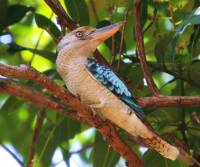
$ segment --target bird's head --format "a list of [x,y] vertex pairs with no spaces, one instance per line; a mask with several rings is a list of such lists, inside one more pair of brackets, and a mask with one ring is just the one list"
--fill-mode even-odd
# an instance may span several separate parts
[[87,26],[83,27],[80,27],[76,29],[71,32],[66,34],[61,40],[58,45],[58,53],[61,52],[68,53],[72,51],[73,52],[77,53],[77,52],[82,55],[89,56],[94,52],[98,45],[110,37],[120,29],[123,25],[123,24],[124,23],[120,22],[98,29],[91,27]]

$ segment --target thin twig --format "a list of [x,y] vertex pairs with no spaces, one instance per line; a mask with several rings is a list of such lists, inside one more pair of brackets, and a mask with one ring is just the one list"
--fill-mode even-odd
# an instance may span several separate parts
[[45,31],[43,30],[45,29],[42,29],[39,35],[38,39],[34,48],[34,53],[33,51],[31,59],[28,64],[31,65],[35,57],[35,52],[37,49],[41,39]]
[[152,78],[152,76],[149,70],[148,69],[147,63],[145,55],[145,51],[143,37],[142,29],[141,24],[141,8],[142,0],[134,0],[134,14],[135,26],[135,30],[137,46],[137,52],[138,52],[141,65],[141,67],[143,71],[144,76],[147,82],[149,88],[151,92],[154,96],[158,96],[159,94],[159,92]]
[[[112,66],[115,60],[116,55],[115,50],[115,44],[116,40],[115,42],[115,37],[113,34],[112,38],[112,42],[111,51],[112,57],[110,62],[110,66]],[[113,21],[113,13],[115,13],[117,9],[117,7],[114,8],[114,4],[113,4],[109,7],[108,11],[110,16],[109,22],[110,21],[111,24]]]
[[33,167],[34,165],[35,148],[35,146],[38,140],[41,130],[42,126],[45,116],[45,112],[43,108],[40,109],[40,110],[37,118],[35,127],[33,136],[31,145],[30,147],[29,158],[28,162],[27,167]]
[[[185,109],[183,108],[181,108],[181,116],[182,118],[180,126],[179,124],[179,129],[182,135],[183,140],[187,146],[189,145],[187,136],[186,131],[187,129],[185,121]],[[183,80],[179,80],[180,90],[180,95],[183,96],[185,95],[184,81]],[[178,65],[179,72],[182,77],[183,70],[181,65]]]
[[115,52],[115,36],[113,34],[112,39],[112,46],[111,50],[112,58],[110,64],[112,66],[115,60],[116,55]]
[[[32,56],[31,59],[28,64],[31,65],[34,59],[36,54],[35,53],[36,49],[37,50],[43,35],[45,31],[46,30],[42,29],[38,37],[37,41],[33,50]],[[47,31],[52,38],[53,38],[56,43],[57,39],[55,39],[55,37],[48,31]],[[52,12],[49,18],[50,20],[52,18],[53,14],[53,12]]]
[[11,150],[4,145],[2,144],[0,144],[14,159],[19,163],[21,167],[25,167],[23,163]]
[[156,22],[157,18],[157,10],[155,7],[153,14],[154,14],[152,20],[143,31],[143,34],[147,32],[152,25]]
[[117,68],[117,72],[119,72],[120,71],[121,57],[123,47],[124,37],[125,28],[127,20],[128,14],[128,9],[125,14],[125,19],[124,20],[125,24],[124,24],[122,29],[121,36],[120,45],[118,53],[119,53],[119,56]]

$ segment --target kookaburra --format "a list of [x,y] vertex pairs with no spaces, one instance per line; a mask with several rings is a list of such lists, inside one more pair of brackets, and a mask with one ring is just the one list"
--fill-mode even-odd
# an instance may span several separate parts
[[183,157],[180,150],[174,146],[168,143],[157,134],[146,120],[142,109],[124,83],[110,68],[103,64],[101,64],[91,58],[98,45],[110,37],[120,29],[123,25],[123,23],[117,23],[98,29],[86,26],[78,28],[69,33],[66,34],[60,41],[57,48],[58,54],[56,62],[58,72],[64,81],[69,91],[74,95],[80,98],[81,101],[95,111],[105,118],[109,120],[132,135],[138,138],[148,147],[158,152],[165,157],[174,160],[178,159]]

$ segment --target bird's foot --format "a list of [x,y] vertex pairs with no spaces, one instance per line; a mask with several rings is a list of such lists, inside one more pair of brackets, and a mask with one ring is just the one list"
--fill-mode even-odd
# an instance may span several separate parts
[[94,116],[98,115],[103,121],[106,121],[106,119],[103,115],[102,113],[97,110],[96,110],[93,108],[91,108],[93,115]]
[[106,119],[103,115],[98,109],[101,109],[104,105],[104,103],[102,102],[100,103],[92,104],[88,105],[91,109],[94,115],[98,114],[98,117],[99,115],[101,119],[105,121]]
[[104,121],[106,121],[106,119],[102,113],[103,112],[99,112],[97,111],[98,116]]

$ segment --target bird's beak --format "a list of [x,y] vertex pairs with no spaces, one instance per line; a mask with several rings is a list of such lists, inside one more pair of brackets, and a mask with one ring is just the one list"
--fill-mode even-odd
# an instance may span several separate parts
[[103,41],[104,41],[116,33],[124,24],[123,22],[119,22],[114,24],[98,29],[97,29],[94,31],[89,35],[92,40]]

